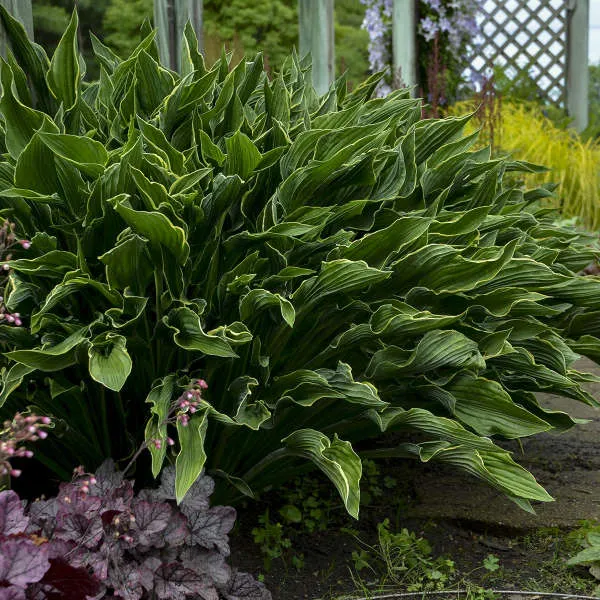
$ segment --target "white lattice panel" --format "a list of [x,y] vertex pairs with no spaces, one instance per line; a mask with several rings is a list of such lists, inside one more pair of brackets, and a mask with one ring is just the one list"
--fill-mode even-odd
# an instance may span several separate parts
[[512,78],[519,73],[527,72],[543,94],[551,101],[564,103],[566,95],[567,34],[567,0],[481,0],[481,42],[473,59],[471,70],[480,75],[489,75],[491,67],[498,65],[502,67],[508,77]]

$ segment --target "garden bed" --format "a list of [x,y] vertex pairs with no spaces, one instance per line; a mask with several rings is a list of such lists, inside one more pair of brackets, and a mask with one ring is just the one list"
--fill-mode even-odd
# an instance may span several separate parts
[[[399,485],[362,509],[359,523],[347,518],[341,509],[332,508],[330,523],[326,531],[306,533],[301,526],[288,526],[292,543],[285,560],[274,559],[269,572],[265,572],[262,556],[253,540],[252,530],[267,507],[277,516],[277,509],[282,503],[281,497],[275,494],[238,512],[238,528],[232,537],[232,552],[241,568],[256,574],[263,573],[267,585],[277,600],[298,600],[335,597],[343,594],[358,593],[352,553],[364,548],[345,528],[352,528],[364,543],[372,545],[377,543],[377,524],[388,518],[392,532],[404,528],[426,538],[432,546],[432,556],[447,556],[456,563],[456,582],[467,579],[469,584],[504,590],[522,590],[585,594],[593,591],[596,584],[585,568],[569,568],[564,564],[567,556],[577,551],[577,541],[569,533],[585,522],[600,521],[600,451],[597,441],[600,435],[600,419],[595,409],[562,398],[546,397],[543,404],[555,410],[569,409],[573,416],[591,421],[563,434],[545,434],[522,440],[524,455],[520,460],[555,497],[555,502],[536,506],[536,515],[527,514],[497,492],[474,479],[438,466],[418,465],[404,461],[380,463],[379,478],[393,477]],[[481,567],[490,554],[498,558],[499,570],[491,572]],[[581,361],[579,365],[585,371],[600,375],[600,368],[588,361]],[[297,570],[291,563],[292,556],[303,555],[304,566]],[[521,451],[515,442],[507,442],[503,445],[517,454]],[[597,384],[589,390],[597,397],[599,392]],[[361,572],[361,578],[369,580],[368,572]]]

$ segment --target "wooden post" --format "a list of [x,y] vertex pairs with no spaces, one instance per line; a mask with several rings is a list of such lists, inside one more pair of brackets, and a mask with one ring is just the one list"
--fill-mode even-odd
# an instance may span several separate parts
[[312,57],[312,65],[313,84],[318,94],[325,94],[333,82],[335,75],[334,17],[334,0],[298,0],[299,22],[299,36],[300,56],[303,57],[310,53]]
[[571,0],[568,13],[567,44],[567,112],[573,119],[573,127],[579,131],[583,131],[588,124],[589,98],[588,100],[589,81],[588,58],[589,20],[589,0]]
[[154,25],[158,29],[157,42],[162,63],[173,70],[180,70],[181,48],[181,43],[185,25],[189,19],[198,37],[200,51],[203,47],[203,0],[154,0]]
[[[34,33],[33,29],[32,0],[0,0],[0,3],[14,16],[22,22],[29,37],[33,40]],[[8,42],[3,28],[0,25],[0,55],[6,58],[6,51]]]
[[393,0],[392,30],[393,42],[393,80],[403,85],[413,88],[417,85],[416,42],[416,13],[415,0]]

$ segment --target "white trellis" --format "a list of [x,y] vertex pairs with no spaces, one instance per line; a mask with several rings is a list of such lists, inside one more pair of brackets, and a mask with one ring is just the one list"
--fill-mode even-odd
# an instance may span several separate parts
[[[537,85],[551,100],[564,103],[578,130],[584,129],[588,121],[588,54],[589,0],[481,0],[483,39],[478,57],[474,59],[473,68],[480,72],[497,63],[509,70],[526,70]],[[325,93],[335,78],[334,25],[334,0],[299,0],[300,53],[304,55],[310,52],[313,58],[313,78],[317,91]],[[154,0],[155,22],[159,29],[158,42],[162,60],[173,68],[179,67],[181,37],[185,23],[190,20],[202,44],[202,14],[203,0]],[[410,87],[416,85],[416,0],[393,0],[393,68]],[[0,0],[3,5],[23,22],[29,34],[33,34],[31,11],[31,0]],[[0,53],[4,53],[5,37],[0,30]]]
[[589,0],[482,0],[480,18],[481,37],[476,55],[472,58],[471,69],[482,76],[488,74],[492,67],[497,65],[503,68],[508,77],[512,78],[519,73],[525,73],[547,100],[565,106],[574,118],[576,127],[581,130],[587,126],[587,57],[589,9]]

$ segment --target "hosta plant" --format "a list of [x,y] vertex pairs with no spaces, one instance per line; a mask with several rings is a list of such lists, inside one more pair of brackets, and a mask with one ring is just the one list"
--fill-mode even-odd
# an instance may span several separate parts
[[[576,275],[597,253],[568,229],[558,228],[538,201],[552,194],[549,188],[525,191],[515,176],[538,169],[524,162],[490,159],[489,150],[471,150],[476,135],[461,135],[468,117],[421,121],[421,103],[400,90],[383,99],[370,99],[379,77],[375,76],[349,94],[342,78],[321,98],[313,91],[309,65],[293,56],[272,81],[265,76],[261,57],[231,66],[226,56],[207,69],[188,26],[181,75],[159,65],[152,31],[125,62],[93,40],[101,70],[100,81],[86,83],[78,51],[76,14],[51,60],[2,12],[16,54],[1,66],[4,156],[0,168],[1,208],[32,247],[9,262],[11,273],[5,296],[7,309],[21,314],[22,326],[0,329],[5,352],[1,401],[10,411],[25,405],[57,421],[52,443],[40,457],[59,472],[68,472],[74,460],[93,470],[108,455],[124,463],[145,440],[156,476],[166,462],[175,462],[177,500],[181,500],[204,468],[219,480],[215,498],[252,494],[296,475],[306,464],[318,467],[333,481],[351,515],[358,515],[361,456],[389,456],[447,463],[485,480],[525,507],[551,498],[493,439],[518,438],[574,425],[567,413],[547,410],[534,395],[540,390],[595,404],[582,385],[591,378],[572,368],[578,354],[600,358],[600,281]],[[414,437],[383,436],[399,429]]]
[[229,555],[228,534],[235,520],[235,510],[230,507],[209,507],[209,498],[214,486],[211,478],[201,475],[178,508],[174,504],[175,493],[173,468],[163,470],[160,487],[134,493],[133,482],[124,478],[111,461],[105,461],[94,475],[86,475],[80,468],[71,483],[62,483],[57,497],[35,501],[25,509],[14,491],[0,492],[0,598],[8,600],[46,600],[57,599],[80,600],[118,596],[127,600],[184,600],[188,598],[211,600],[272,600],[264,585],[247,574],[231,569],[225,560]]

